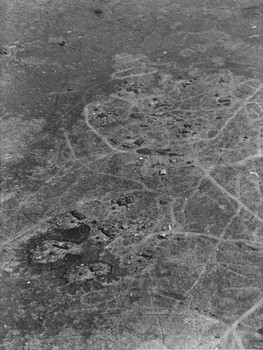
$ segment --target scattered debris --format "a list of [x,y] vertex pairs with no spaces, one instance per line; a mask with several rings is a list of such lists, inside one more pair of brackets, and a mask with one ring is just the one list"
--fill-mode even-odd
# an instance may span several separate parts
[[117,204],[119,206],[126,206],[126,207],[131,205],[133,203],[134,199],[132,196],[127,196],[119,198],[115,200],[113,200],[112,199],[111,204]]
[[57,262],[57,261],[65,258],[67,254],[78,254],[82,252],[82,247],[73,243],[66,242],[54,240],[48,240],[50,241],[45,241],[40,245],[36,246],[35,248],[30,251],[30,256],[31,264],[37,264],[35,263],[42,264],[53,263]]

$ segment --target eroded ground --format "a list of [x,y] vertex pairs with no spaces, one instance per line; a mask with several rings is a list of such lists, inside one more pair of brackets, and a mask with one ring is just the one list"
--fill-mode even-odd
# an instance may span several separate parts
[[1,128],[1,273],[0,330],[1,350],[136,349],[263,349],[263,191],[262,187],[263,169],[263,76],[262,55],[263,3],[259,1],[202,0],[70,1],[3,1],[1,5]]

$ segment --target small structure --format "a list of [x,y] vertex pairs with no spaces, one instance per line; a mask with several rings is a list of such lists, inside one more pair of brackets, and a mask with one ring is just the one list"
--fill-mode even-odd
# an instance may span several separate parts
[[167,174],[167,173],[166,169],[162,169],[159,171],[159,175],[162,176],[166,176]]

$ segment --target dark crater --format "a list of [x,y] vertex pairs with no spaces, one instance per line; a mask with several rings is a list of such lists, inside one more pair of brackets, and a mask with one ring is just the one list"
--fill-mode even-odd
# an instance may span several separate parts
[[[52,284],[63,286],[70,284],[75,284],[76,289],[86,287],[94,282],[104,285],[113,282],[126,275],[127,271],[119,266],[119,260],[114,256],[108,252],[104,252],[103,245],[92,240],[92,235],[90,226],[86,223],[76,222],[70,223],[77,226],[69,228],[61,228],[56,224],[47,232],[37,237],[31,237],[27,242],[23,243],[17,251],[17,256],[20,263],[19,270],[28,272],[33,275],[40,275],[46,278]],[[131,202],[131,197],[117,198],[118,205],[126,205]],[[86,216],[76,211],[71,211],[70,214],[79,220],[83,220]]]
[[82,224],[78,226],[73,228],[63,229],[64,230],[59,229],[55,229],[54,232],[54,239],[71,242],[74,243],[78,244],[82,243],[89,237],[90,231],[90,227],[86,224]]

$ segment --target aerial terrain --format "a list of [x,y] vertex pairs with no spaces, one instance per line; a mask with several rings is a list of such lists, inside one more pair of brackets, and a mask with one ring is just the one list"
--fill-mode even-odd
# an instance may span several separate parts
[[0,4],[0,83],[1,87],[0,106],[1,227],[0,233],[0,350],[50,350],[263,349],[263,36],[263,1],[257,0],[2,0]]

